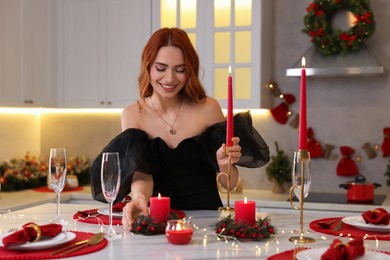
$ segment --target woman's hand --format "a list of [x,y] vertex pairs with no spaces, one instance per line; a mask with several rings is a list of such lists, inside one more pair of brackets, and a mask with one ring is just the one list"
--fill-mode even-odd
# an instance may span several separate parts
[[223,144],[217,152],[217,160],[220,167],[223,166],[227,166],[229,163],[229,159],[230,157],[231,164],[237,163],[239,160],[241,156],[241,147],[239,144],[240,138],[238,137],[233,137],[232,140],[233,142],[233,146],[229,147],[226,146],[226,144]]
[[145,197],[143,196],[137,196],[137,197],[133,199],[129,202],[126,205],[123,209],[123,213],[122,222],[123,225],[125,230],[130,231],[131,229],[133,220],[139,216],[141,214],[145,215],[146,217],[148,214],[148,203]]

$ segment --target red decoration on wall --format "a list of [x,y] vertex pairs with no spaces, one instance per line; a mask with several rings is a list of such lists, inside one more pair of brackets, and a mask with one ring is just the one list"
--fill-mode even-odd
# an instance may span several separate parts
[[314,133],[312,128],[310,126],[307,131],[308,143],[308,150],[310,154],[310,158],[315,158],[322,157],[323,155],[323,151],[321,145],[314,137]]
[[350,158],[355,152],[356,151],[352,148],[347,146],[341,146],[340,149],[342,156],[337,166],[337,175],[340,176],[354,176],[358,175],[358,170],[355,162]]
[[289,109],[289,105],[293,104],[295,101],[295,96],[291,94],[282,94],[280,97],[284,99],[286,101],[271,109],[271,113],[274,118],[278,123],[282,124],[286,124],[288,120],[290,113]]
[[390,127],[387,127],[383,129],[384,136],[384,140],[382,145],[381,147],[383,154],[383,158],[388,157],[390,154]]

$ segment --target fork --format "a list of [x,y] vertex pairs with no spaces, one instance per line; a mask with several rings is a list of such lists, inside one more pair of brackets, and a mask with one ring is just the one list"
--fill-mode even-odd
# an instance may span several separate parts
[[11,227],[8,231],[8,233],[12,233],[17,231],[19,229],[14,227],[12,229]]

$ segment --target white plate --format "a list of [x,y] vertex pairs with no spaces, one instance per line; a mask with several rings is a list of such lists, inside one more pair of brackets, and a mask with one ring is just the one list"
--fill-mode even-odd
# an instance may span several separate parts
[[380,224],[382,225],[369,224],[371,223],[366,224],[366,223],[362,216],[349,216],[351,217],[346,217],[341,220],[345,223],[353,226],[360,229],[369,231],[386,232],[390,232],[390,225],[386,225]]
[[[41,250],[57,246],[63,244],[72,240],[76,237],[76,234],[72,232],[63,231],[56,236],[52,238],[43,238],[40,240],[36,242],[28,242],[24,244],[12,246],[10,246],[6,249],[11,250],[30,251],[33,250]],[[2,241],[2,238],[7,236],[10,234],[1,234],[0,236]],[[0,241],[0,246],[3,247],[3,243]]]
[[[298,252],[296,256],[298,260],[320,260],[322,255],[326,252],[327,248],[315,248],[313,249],[309,249]],[[366,250],[364,255],[360,257],[359,257],[355,259],[362,260],[388,260],[390,256],[386,254],[378,252],[370,251]]]
[[[100,208],[102,209],[98,209],[97,212],[103,215],[105,215],[109,216],[109,209],[107,208]],[[123,214],[123,212],[113,212],[113,215],[112,213],[113,218],[122,218]]]

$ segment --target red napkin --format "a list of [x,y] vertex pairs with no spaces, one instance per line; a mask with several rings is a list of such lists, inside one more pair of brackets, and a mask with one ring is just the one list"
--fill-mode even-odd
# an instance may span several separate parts
[[383,208],[375,208],[377,209],[365,211],[362,215],[367,225],[367,223],[369,223],[377,225],[383,224],[384,225],[388,225],[390,221],[390,216],[388,212]]
[[[32,241],[34,241],[37,237],[37,231],[32,227],[27,227],[32,224],[37,225],[35,223],[31,222],[30,222],[23,225],[22,229],[7,236],[2,239],[3,244],[6,249],[9,246],[17,245]],[[40,228],[42,237],[54,237],[59,234],[62,230],[62,225],[56,224],[46,224],[48,225],[37,226]]]
[[113,212],[123,212],[123,208],[126,206],[127,202],[118,202],[117,204],[113,205],[113,209],[112,207]]
[[339,239],[335,239],[325,253],[321,256],[321,260],[352,260],[359,256],[360,256],[364,255],[365,251],[363,239],[362,237],[353,240],[345,244],[340,240]]

